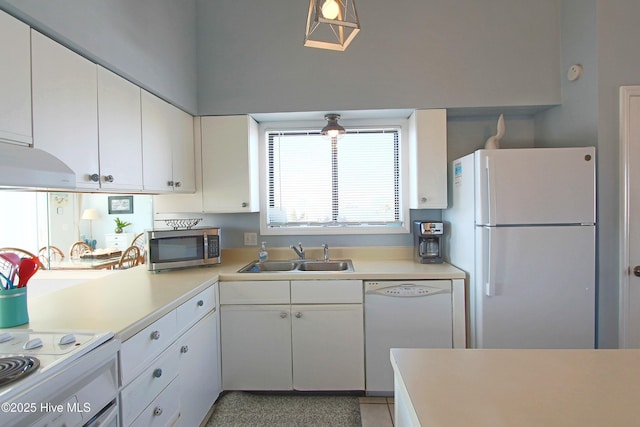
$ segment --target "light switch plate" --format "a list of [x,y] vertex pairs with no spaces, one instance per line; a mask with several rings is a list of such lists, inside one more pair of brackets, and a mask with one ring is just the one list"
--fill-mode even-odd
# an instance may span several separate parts
[[244,245],[247,246],[257,246],[257,233],[253,232],[245,232],[244,235]]

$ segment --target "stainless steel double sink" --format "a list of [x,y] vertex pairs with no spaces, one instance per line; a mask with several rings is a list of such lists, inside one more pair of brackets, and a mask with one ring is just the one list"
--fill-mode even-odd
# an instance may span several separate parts
[[302,272],[354,272],[353,264],[351,260],[330,260],[326,261],[320,260],[308,260],[276,260],[261,262],[257,261],[253,261],[237,271],[240,273],[263,273]]

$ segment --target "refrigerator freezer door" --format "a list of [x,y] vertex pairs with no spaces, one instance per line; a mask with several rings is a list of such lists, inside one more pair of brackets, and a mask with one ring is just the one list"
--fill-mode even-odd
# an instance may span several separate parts
[[595,224],[595,149],[591,147],[579,147],[577,148],[555,148],[480,150],[475,152],[476,186],[476,224],[485,225],[546,224]]
[[531,227],[476,227],[477,258],[476,273],[471,297],[475,303],[474,316],[471,320],[472,342],[479,348],[595,348],[595,226],[535,226]]

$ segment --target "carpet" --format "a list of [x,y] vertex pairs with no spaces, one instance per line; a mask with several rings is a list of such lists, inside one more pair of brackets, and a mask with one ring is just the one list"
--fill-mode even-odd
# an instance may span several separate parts
[[218,401],[206,427],[259,427],[263,426],[294,427],[361,427],[361,422],[358,396],[299,395],[293,394],[273,394],[242,392],[230,392],[223,395]]

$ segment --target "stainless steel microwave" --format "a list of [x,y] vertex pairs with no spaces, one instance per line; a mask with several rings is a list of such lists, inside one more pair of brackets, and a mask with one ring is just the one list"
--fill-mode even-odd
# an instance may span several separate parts
[[221,263],[219,228],[200,228],[198,229],[176,230],[150,230],[146,232],[146,242],[148,258],[148,267],[151,271],[202,266]]

